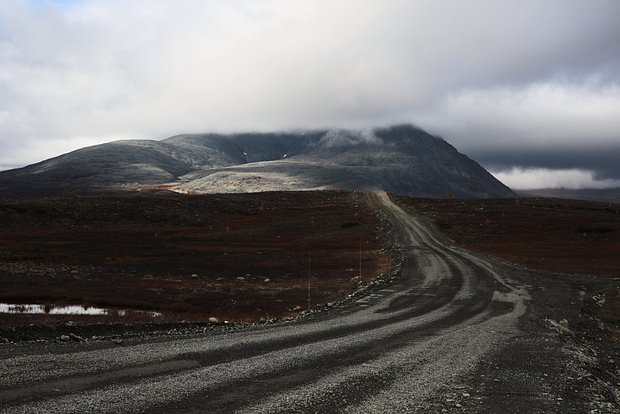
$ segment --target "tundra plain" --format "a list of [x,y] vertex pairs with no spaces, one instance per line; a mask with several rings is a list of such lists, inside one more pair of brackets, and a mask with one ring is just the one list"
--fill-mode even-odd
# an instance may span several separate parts
[[[391,196],[384,193],[305,192],[193,196],[163,193],[102,198],[66,198],[3,202],[3,279],[16,282],[27,272],[12,269],[64,266],[62,271],[39,275],[39,287],[54,286],[48,282],[62,274],[61,280],[80,280],[80,266],[101,266],[109,270],[137,268],[110,283],[121,292],[139,292],[158,279],[176,287],[158,290],[160,297],[133,310],[151,310],[157,301],[185,303],[185,307],[158,308],[166,318],[159,325],[136,311],[131,321],[117,314],[114,321],[101,322],[102,316],[34,315],[32,320],[4,315],[0,400],[4,412],[303,412],[574,412],[615,413],[619,408],[618,276],[613,271],[619,219],[615,205],[555,200],[432,200]],[[237,307],[229,325],[220,320],[208,322],[203,301],[178,300],[179,291],[193,294],[209,266],[225,262],[229,270],[242,266],[242,274],[221,270],[210,289],[220,283],[227,287],[223,301],[259,300],[280,306],[264,287],[277,282],[285,305],[279,318],[264,318],[253,302],[249,308]],[[85,262],[71,264],[68,253],[96,240],[107,230],[115,229]],[[130,309],[133,302],[108,294],[110,302],[92,300],[93,305]],[[44,232],[80,235],[73,243],[52,243]],[[167,259],[146,252],[167,252],[174,264],[159,275],[154,269]],[[267,234],[268,240],[281,239],[268,254],[255,252]],[[206,260],[201,269],[188,267],[171,282],[170,269]],[[570,265],[566,258],[593,263],[588,274]],[[304,259],[309,250],[326,254],[324,261],[308,261]],[[280,273],[284,263],[297,265],[297,277]],[[20,223],[28,221],[36,237],[27,239]],[[305,307],[309,262],[311,310]],[[133,220],[149,222],[148,232],[139,232],[143,225],[126,226]],[[25,296],[22,303],[43,303],[41,296]],[[100,294],[103,284],[90,283],[92,295]],[[177,229],[162,240],[163,229]],[[595,249],[597,241],[611,249]],[[541,262],[540,250],[551,260]]]

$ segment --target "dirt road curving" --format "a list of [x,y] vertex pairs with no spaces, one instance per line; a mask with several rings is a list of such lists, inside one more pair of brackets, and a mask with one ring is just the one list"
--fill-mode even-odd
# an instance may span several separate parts
[[[393,203],[384,192],[369,195],[395,224],[397,244],[404,254],[401,274],[395,281],[339,309],[295,321],[224,334],[185,338],[158,338],[118,345],[103,343],[26,343],[0,346],[0,413],[74,412],[108,412],[309,413],[344,412],[351,413],[420,412],[588,412],[594,405],[603,412],[610,397],[601,383],[596,398],[590,396],[594,385],[574,382],[589,363],[576,354],[572,363],[564,339],[537,322],[542,316],[532,309],[532,299],[526,288],[527,275],[453,245],[423,221]],[[556,288],[563,301],[571,301],[569,289],[563,285]]]

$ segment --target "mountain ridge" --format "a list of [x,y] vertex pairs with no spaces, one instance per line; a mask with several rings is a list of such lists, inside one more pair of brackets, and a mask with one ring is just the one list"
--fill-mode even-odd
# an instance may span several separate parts
[[18,169],[0,172],[0,196],[60,195],[66,190],[79,194],[85,194],[139,189],[145,186],[164,185],[181,192],[247,192],[281,190],[342,189],[347,190],[383,190],[397,193],[431,197],[511,197],[515,194],[479,165],[447,142],[410,125],[398,125],[392,127],[362,130],[334,129],[296,132],[220,134],[183,134],[160,140],[123,140],[87,147]]
[[526,197],[534,197],[555,198],[593,201],[620,204],[620,187],[614,187],[616,188],[594,189],[576,189],[554,188],[545,188],[525,190],[520,190],[518,193]]

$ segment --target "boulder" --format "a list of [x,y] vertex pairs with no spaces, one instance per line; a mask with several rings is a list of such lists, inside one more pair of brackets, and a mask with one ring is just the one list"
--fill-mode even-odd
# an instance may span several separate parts
[[72,339],[78,341],[83,341],[86,340],[82,337],[72,332],[67,335]]
[[550,323],[560,334],[567,335],[574,337],[576,336],[575,332],[569,328],[568,327],[568,323],[565,319],[559,322],[558,322],[551,320],[549,320]]

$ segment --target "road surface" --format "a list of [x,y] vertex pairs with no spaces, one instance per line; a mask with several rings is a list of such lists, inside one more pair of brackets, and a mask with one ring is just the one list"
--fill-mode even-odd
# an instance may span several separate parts
[[502,266],[478,255],[452,245],[423,222],[393,203],[385,193],[369,195],[394,224],[396,243],[403,254],[402,274],[393,282],[341,308],[293,322],[257,327],[225,334],[210,334],[188,338],[166,337],[115,345],[111,343],[26,343],[0,347],[0,413],[49,413],[124,412],[277,413],[496,412],[581,412],[583,405],[578,394],[572,399],[558,377],[563,372],[553,367],[562,343],[546,337],[543,345],[523,330],[520,321],[528,311],[530,297],[525,287],[501,273]]

